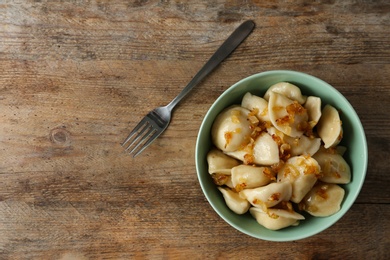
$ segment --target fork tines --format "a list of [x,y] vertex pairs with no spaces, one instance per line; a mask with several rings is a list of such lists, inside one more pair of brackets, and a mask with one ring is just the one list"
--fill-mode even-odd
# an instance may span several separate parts
[[149,138],[148,140],[148,137],[155,133],[157,130],[153,128],[151,123],[149,121],[143,120],[137,125],[122,144],[122,146],[127,146],[125,150],[126,151],[130,153],[128,154],[133,154],[133,157],[135,157],[139,154],[148,146],[147,141],[151,139]]
[[153,111],[146,115],[140,122],[131,132],[122,144],[122,146],[126,147],[125,151],[130,153],[135,157],[138,155],[154,141],[161,133],[161,128],[163,125],[163,121],[159,115]]

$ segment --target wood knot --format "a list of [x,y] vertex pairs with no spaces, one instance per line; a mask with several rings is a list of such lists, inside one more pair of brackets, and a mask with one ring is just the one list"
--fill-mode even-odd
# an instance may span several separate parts
[[52,130],[51,129],[50,135],[50,139],[53,143],[60,144],[65,144],[69,142],[70,138],[70,133],[66,130],[63,128],[56,128]]

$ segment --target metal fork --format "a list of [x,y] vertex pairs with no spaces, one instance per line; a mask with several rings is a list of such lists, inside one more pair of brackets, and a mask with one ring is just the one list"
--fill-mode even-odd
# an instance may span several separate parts
[[156,108],[148,113],[131,132],[122,144],[126,151],[133,155],[134,158],[143,151],[158,137],[163,133],[170,123],[172,111],[174,108],[190,91],[195,86],[201,81],[221,63],[226,58],[230,55],[251,32],[255,25],[253,21],[249,20],[240,25],[225,41],[187,85],[168,105]]

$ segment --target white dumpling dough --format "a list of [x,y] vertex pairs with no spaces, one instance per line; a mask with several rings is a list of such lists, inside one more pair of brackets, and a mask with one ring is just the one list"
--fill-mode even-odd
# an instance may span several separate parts
[[273,92],[281,94],[287,97],[292,100],[296,100],[299,104],[301,104],[305,103],[306,99],[306,97],[302,95],[300,88],[295,85],[292,84],[287,82],[280,82],[271,86],[266,92],[264,96],[264,99],[269,100],[271,92]]
[[318,123],[322,113],[321,110],[321,99],[318,97],[313,96],[309,96],[306,101],[304,105],[304,108],[307,110],[309,123],[310,127],[313,128]]
[[220,173],[230,175],[231,173],[231,169],[236,166],[240,164],[239,161],[225,154],[221,151],[217,149],[213,148],[215,149],[210,150],[207,155],[208,168],[208,172],[211,174],[216,173]]
[[250,123],[248,120],[248,115],[250,111],[246,109],[239,106],[232,106],[221,112],[216,118],[214,122],[211,130],[212,140],[216,147],[223,151],[228,152],[235,151],[249,143],[251,134]]
[[277,143],[273,140],[272,136],[265,132],[264,132],[255,140],[253,148],[254,163],[262,165],[271,165],[279,162],[279,151]]
[[268,209],[267,211],[263,211],[261,208],[251,207],[249,211],[259,224],[270,230],[278,230],[290,226],[299,224],[299,220],[305,219],[303,216],[296,212],[280,209]]
[[320,164],[321,170],[321,175],[320,180],[327,183],[346,184],[351,181],[351,172],[350,167],[343,157],[337,152],[337,149],[319,149],[321,150],[312,157]]
[[258,96],[252,94],[248,92],[244,96],[241,103],[241,106],[251,111],[251,112],[256,111],[255,116],[260,120],[265,122],[269,122],[270,121],[268,113],[268,102],[264,99]]
[[328,104],[322,109],[322,114],[317,126],[317,130],[318,134],[321,138],[324,143],[324,147],[327,148],[336,146],[340,142],[342,138],[343,132],[342,125],[342,121],[340,120],[339,113],[336,108]]
[[319,217],[324,217],[332,215],[339,211],[342,202],[345,194],[345,190],[336,184],[332,184],[320,183],[313,187],[311,191],[307,194],[300,204],[300,207],[311,215]]
[[243,189],[254,188],[260,187],[266,185],[271,182],[274,177],[271,172],[270,168],[264,167],[260,167],[249,165],[239,165],[232,168],[231,173],[231,178],[233,186],[237,190],[239,191]]
[[305,129],[309,126],[308,119],[308,115],[306,110],[299,104],[279,93],[271,92],[268,104],[268,109],[271,122],[275,128],[287,135],[293,137],[300,137],[304,133]]
[[237,214],[242,214],[246,213],[249,209],[250,208],[250,204],[247,200],[240,197],[238,193],[235,192],[228,188],[221,187],[217,187],[222,194],[226,204],[229,208],[230,209]]
[[292,192],[291,201],[295,203],[299,203],[303,198],[307,194],[317,181],[317,177],[319,176],[320,172],[320,167],[317,161],[311,157],[303,156],[295,156],[288,159],[281,169],[278,172],[277,178],[278,182],[291,182],[292,186]]
[[287,201],[291,198],[292,192],[292,188],[291,183],[287,182],[279,182],[277,183],[271,183],[265,186],[257,188],[251,189],[245,189],[239,192],[241,197],[248,200],[253,206],[261,208],[267,208],[272,207],[276,205],[282,201]]
[[262,132],[256,139],[252,145],[243,149],[232,152],[227,152],[226,154],[242,161],[245,162],[249,161],[250,164],[267,165],[271,165],[279,162],[279,149],[277,144],[270,135],[266,132]]

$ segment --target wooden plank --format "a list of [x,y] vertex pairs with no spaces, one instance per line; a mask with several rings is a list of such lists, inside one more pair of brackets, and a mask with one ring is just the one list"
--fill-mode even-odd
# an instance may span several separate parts
[[[387,110],[390,98],[390,5],[385,1],[321,1],[315,2],[299,1],[289,2],[261,1],[82,1],[26,1],[0,3],[0,259],[78,259],[180,258],[184,256],[196,259],[213,258],[246,258],[349,259],[386,259],[389,243],[389,158],[390,128]],[[366,181],[356,202],[347,215],[329,229],[318,235],[305,240],[278,244],[254,239],[236,231],[217,216],[204,198],[197,180],[194,158],[196,137],[204,115],[218,96],[235,82],[252,74],[274,69],[287,69],[305,72],[325,80],[345,95],[357,112],[365,129],[369,151],[369,162]],[[253,19],[257,26],[249,38],[184,100],[176,110],[169,129],[139,157],[134,159],[125,154],[120,144],[134,125],[153,107],[166,104],[183,88],[231,32],[245,19]]]

